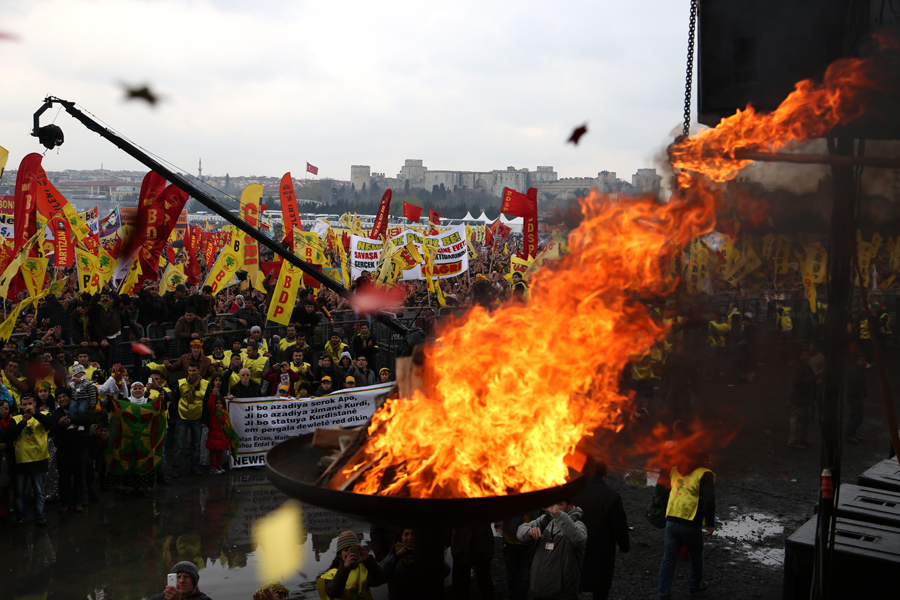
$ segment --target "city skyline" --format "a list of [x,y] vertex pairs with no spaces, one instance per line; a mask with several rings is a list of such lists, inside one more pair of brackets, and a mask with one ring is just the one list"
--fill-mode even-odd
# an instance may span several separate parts
[[[572,2],[552,9],[538,2],[483,4],[464,1],[450,8],[398,2],[386,9],[352,2],[338,6],[268,0],[251,5],[228,1],[194,0],[175,2],[49,0],[38,4],[12,0],[4,5],[3,31],[19,38],[0,42],[6,80],[15,86],[0,115],[0,144],[10,150],[10,169],[27,153],[42,150],[30,133],[33,114],[48,93],[76,102],[136,143],[171,162],[182,172],[192,172],[200,155],[207,173],[303,173],[307,161],[319,167],[320,176],[346,179],[346,165],[370,164],[375,172],[389,171],[409,157],[422,157],[446,170],[503,169],[512,165],[553,165],[560,177],[580,177],[603,169],[630,174],[643,167],[659,167],[656,161],[681,121],[688,8],[659,0],[648,6],[627,6],[614,2]],[[112,170],[140,168],[134,160],[55,109],[43,115],[42,124],[55,120],[65,131],[66,143],[43,159],[48,171],[105,167]],[[124,85],[147,85],[162,98],[154,108],[141,101],[125,101]],[[587,121],[588,132],[577,146],[565,142],[572,130]]]

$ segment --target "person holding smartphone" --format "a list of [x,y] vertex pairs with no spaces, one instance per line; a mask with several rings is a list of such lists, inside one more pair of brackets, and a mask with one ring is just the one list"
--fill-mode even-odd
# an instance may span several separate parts
[[322,600],[337,599],[347,600],[351,599],[372,600],[370,589],[386,583],[386,578],[377,560],[360,543],[359,537],[351,531],[345,531],[338,537],[337,555],[332,563],[331,568],[322,575],[317,582],[317,590]]
[[206,594],[201,591],[198,584],[199,580],[199,571],[194,563],[187,561],[182,561],[175,565],[167,576],[167,584],[163,592],[158,593],[152,596],[149,600],[211,600]]

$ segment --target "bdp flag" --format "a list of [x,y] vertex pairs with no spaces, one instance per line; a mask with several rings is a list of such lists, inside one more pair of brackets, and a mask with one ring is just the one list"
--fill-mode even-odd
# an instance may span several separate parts
[[403,205],[404,211],[404,217],[410,221],[418,222],[421,216],[422,208],[418,206],[408,203],[404,201]]
[[306,164],[306,168],[307,172],[317,175],[318,173],[318,167],[311,165],[308,161]]
[[266,319],[284,325],[288,325],[296,301],[296,297],[303,278],[303,270],[284,260],[274,292]]
[[536,257],[538,250],[538,229],[537,206],[537,192],[536,188],[529,188],[527,195],[527,199],[530,204],[530,214],[524,216],[523,230],[524,246],[525,254],[527,258],[531,258]]
[[501,213],[511,216],[523,217],[536,216],[536,205],[529,196],[507,187],[504,187],[501,208]]
[[430,209],[428,210],[429,216],[429,222],[435,225],[441,225],[441,213]]
[[387,189],[384,193],[377,213],[373,225],[371,236],[372,239],[381,239],[385,237],[388,223],[390,204],[392,197],[392,189]]
[[41,154],[31,153],[24,157],[17,172],[14,200],[14,248],[20,248],[37,233],[37,182],[41,168]]
[[[253,228],[259,229],[260,202],[264,190],[262,184],[249,184],[243,190],[240,197],[239,216],[244,222]],[[244,253],[243,262],[244,268],[248,273],[247,280],[252,288],[256,286],[258,274],[258,245],[255,239],[239,231],[238,235],[244,235],[243,249]]]

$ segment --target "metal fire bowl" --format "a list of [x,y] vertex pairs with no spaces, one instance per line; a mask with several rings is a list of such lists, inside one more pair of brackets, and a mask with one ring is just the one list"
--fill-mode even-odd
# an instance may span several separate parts
[[300,501],[371,523],[401,527],[437,525],[447,528],[469,525],[473,522],[491,522],[503,520],[574,496],[587,484],[587,478],[581,475],[561,486],[526,493],[476,498],[415,498],[366,495],[320,487],[313,485],[319,475],[317,464],[321,457],[331,454],[330,451],[312,448],[313,434],[307,434],[283,442],[268,451],[266,461],[268,478],[279,490]]

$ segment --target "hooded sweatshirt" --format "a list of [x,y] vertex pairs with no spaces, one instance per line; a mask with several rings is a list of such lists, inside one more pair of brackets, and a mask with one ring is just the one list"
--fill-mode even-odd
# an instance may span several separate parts
[[547,513],[535,520],[524,523],[518,527],[517,537],[522,543],[531,540],[529,532],[531,528],[540,528],[543,536],[537,543],[531,566],[531,589],[535,597],[557,600],[577,600],[579,593],[579,585],[583,558],[587,541],[587,528],[581,520],[582,510],[575,506],[569,513],[561,511],[554,517]]

